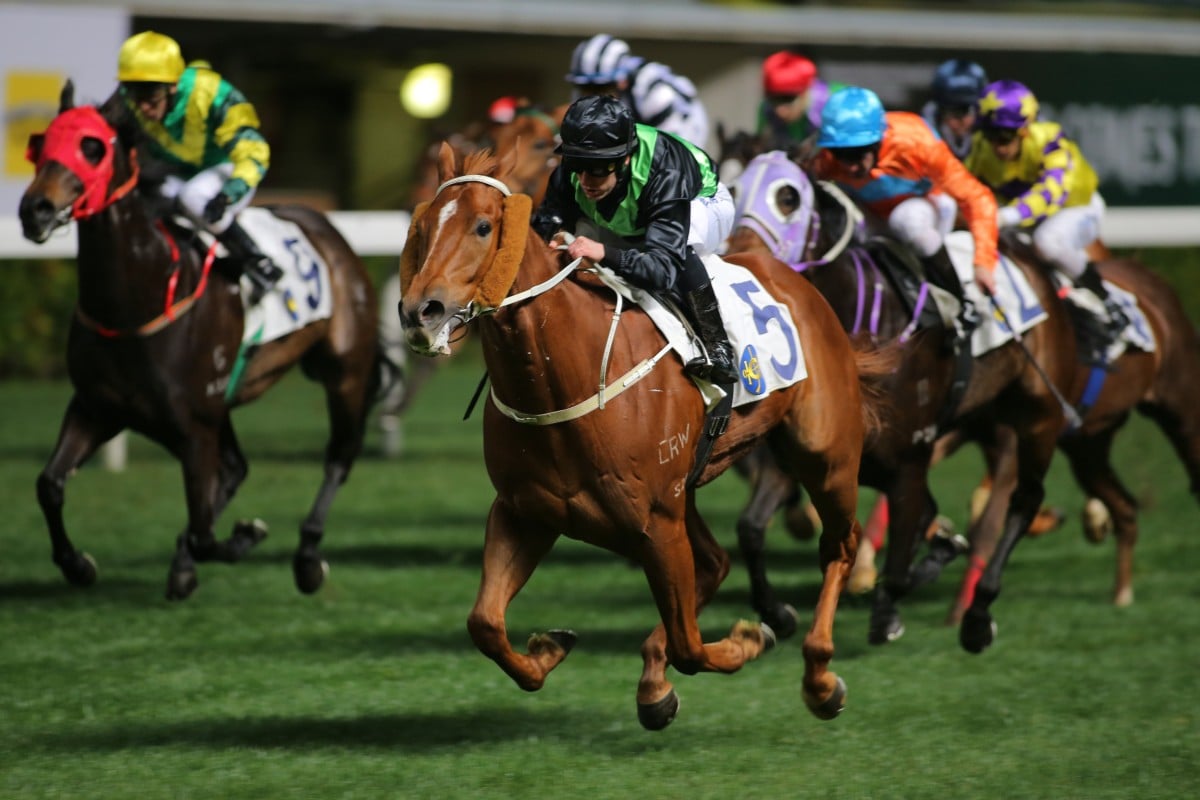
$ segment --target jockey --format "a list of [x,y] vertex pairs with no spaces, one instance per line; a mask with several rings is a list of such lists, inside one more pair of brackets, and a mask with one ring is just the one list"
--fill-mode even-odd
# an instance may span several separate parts
[[833,93],[824,107],[817,144],[821,148],[812,167],[816,177],[834,180],[867,208],[886,221],[890,231],[917,253],[931,278],[956,296],[962,305],[960,320],[964,337],[978,324],[978,318],[944,247],[944,236],[953,228],[957,211],[961,213],[974,239],[974,279],[989,294],[995,293],[994,273],[998,257],[995,199],[985,186],[972,176],[918,115],[900,111],[885,112],[876,93],[860,87],[848,87]]
[[171,170],[160,190],[162,196],[175,202],[183,213],[200,227],[214,234],[254,285],[250,302],[257,302],[283,274],[236,221],[236,214],[249,204],[269,165],[269,147],[258,130],[259,120],[253,107],[242,94],[201,61],[185,67],[179,45],[170,37],[147,30],[124,41],[118,56],[119,91],[137,122],[150,154]]
[[956,156],[964,161],[970,149],[977,113],[976,104],[988,83],[986,73],[980,65],[964,59],[951,59],[940,64],[934,74],[930,89],[931,99],[922,107],[921,115],[933,130],[937,132]]
[[810,59],[789,51],[780,51],[767,56],[762,65],[762,83],[763,99],[760,105],[756,134],[768,137],[771,148],[784,150],[805,140],[820,127],[821,112],[830,94],[844,86],[839,83],[828,83],[819,78],[816,66]]
[[997,216],[1000,228],[1018,227],[1030,230],[1037,254],[1071,279],[1075,285],[1093,292],[1103,303],[1108,315],[1108,337],[1118,336],[1128,323],[1123,311],[1108,294],[1093,263],[1087,259],[1086,247],[1098,238],[1106,206],[1098,190],[1098,177],[1073,140],[1066,138],[1057,122],[1037,121],[1038,103],[1030,89],[1015,80],[1001,80],[989,84],[979,102],[978,128],[966,166],[1005,201]]
[[561,127],[561,163],[551,176],[545,200],[532,219],[535,230],[547,240],[559,229],[571,231],[584,219],[599,229],[600,242],[581,234],[567,248],[571,258],[584,257],[608,267],[635,286],[650,291],[673,291],[683,297],[708,359],[698,358],[685,365],[688,373],[724,386],[737,382],[739,376],[714,292],[701,256],[716,252],[733,227],[734,205],[728,189],[718,181],[712,161],[704,151],[682,139],[647,125],[634,124],[630,111],[618,100],[606,95],[581,97],[568,108]]
[[668,66],[632,55],[626,42],[606,34],[598,34],[578,44],[573,53],[570,70],[566,79],[576,87],[575,97],[596,94],[609,94],[621,100],[631,109],[636,123],[649,125],[684,139],[701,148],[706,147],[709,134],[708,115],[693,83],[688,78],[674,74]]

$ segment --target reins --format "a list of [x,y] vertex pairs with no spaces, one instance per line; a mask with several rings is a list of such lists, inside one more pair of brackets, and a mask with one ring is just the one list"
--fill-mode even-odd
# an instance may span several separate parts
[[[522,424],[545,426],[573,420],[604,407],[607,401],[619,395],[645,377],[671,349],[670,342],[653,356],[638,363],[615,382],[615,389],[611,389],[607,381],[607,370],[624,302],[623,296],[610,285],[616,296],[615,307],[601,362],[597,392],[583,401],[565,409],[542,413],[526,413],[506,404],[497,397],[494,387],[489,390],[489,395],[496,408],[507,417]],[[556,287],[576,270],[583,258],[578,258],[547,280],[519,293],[507,296],[496,308],[487,309],[477,308],[473,302],[460,316],[466,324],[481,315],[534,298]],[[498,190],[507,198],[512,192],[503,182],[487,175],[463,175],[448,180],[440,185],[435,196],[449,186],[471,182],[482,183]],[[597,266],[587,270],[604,278]]]

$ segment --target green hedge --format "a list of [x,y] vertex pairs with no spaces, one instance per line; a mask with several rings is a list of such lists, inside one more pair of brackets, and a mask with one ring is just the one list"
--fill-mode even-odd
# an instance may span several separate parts
[[[0,274],[5,277],[0,283],[0,379],[14,377],[61,377],[65,372],[64,354],[67,332],[76,295],[74,259],[60,260],[33,260],[0,262]],[[1156,248],[1118,251],[1119,255],[1137,257],[1173,284],[1194,322],[1200,319],[1200,248]],[[367,268],[377,286],[396,272],[397,264],[395,257],[365,258]]]

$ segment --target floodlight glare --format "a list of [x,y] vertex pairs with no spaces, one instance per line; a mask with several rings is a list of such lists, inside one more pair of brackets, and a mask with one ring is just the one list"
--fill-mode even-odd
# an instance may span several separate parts
[[405,76],[400,89],[400,97],[402,105],[408,113],[418,118],[428,119],[438,117],[445,113],[450,103],[452,75],[449,66],[439,63],[428,63],[414,68]]

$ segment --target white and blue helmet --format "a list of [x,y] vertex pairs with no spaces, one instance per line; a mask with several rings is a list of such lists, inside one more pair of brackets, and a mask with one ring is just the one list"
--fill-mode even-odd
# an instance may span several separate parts
[[625,76],[627,58],[630,54],[630,48],[626,42],[606,34],[598,34],[581,42],[575,49],[572,56],[570,70],[566,77],[568,82],[578,85],[601,85],[614,83]]

